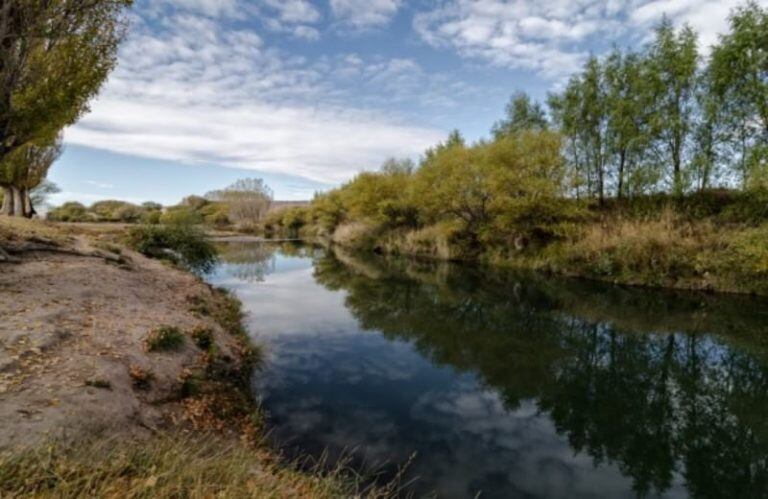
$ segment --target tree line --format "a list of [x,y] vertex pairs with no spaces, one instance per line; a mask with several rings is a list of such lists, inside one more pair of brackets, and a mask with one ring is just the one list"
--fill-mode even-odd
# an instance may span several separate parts
[[60,151],[62,130],[76,121],[88,108],[88,102],[98,91],[115,65],[117,49],[124,33],[123,11],[132,4],[132,0],[4,0],[0,5],[0,186],[3,194],[2,215],[31,217],[35,212],[32,191],[44,182],[48,170]]
[[543,104],[522,93],[514,94],[503,118],[493,126],[492,137],[469,145],[456,130],[445,141],[426,151],[419,162],[390,160],[377,172],[365,172],[337,189],[317,195],[309,209],[297,208],[270,215],[266,228],[296,233],[305,225],[317,227],[321,232],[353,240],[362,236],[362,225],[375,226],[378,236],[369,230],[367,236],[386,242],[395,229],[411,229],[414,233],[405,237],[406,252],[423,253],[419,247],[443,238],[470,248],[525,247],[534,238],[545,242],[568,234],[590,215],[585,208],[601,207],[604,214],[612,207],[658,200],[656,211],[669,199],[683,201],[694,199],[699,192],[710,196],[715,203],[718,192],[751,206],[738,206],[731,212],[749,211],[750,220],[765,217],[752,208],[767,203],[755,199],[768,188],[768,10],[751,1],[731,12],[729,29],[706,56],[700,51],[696,33],[688,26],[677,28],[665,19],[656,27],[653,39],[639,51],[614,50],[602,58],[589,57],[580,73],[573,75],[561,91],[551,93]]
[[729,32],[722,36],[706,58],[700,51],[696,32],[687,25],[677,30],[667,18],[656,28],[654,40],[641,51],[614,50],[603,58],[589,57],[580,73],[572,76],[562,92],[552,93],[547,100],[550,120],[546,119],[543,108],[523,95],[516,96],[509,108],[508,118],[494,128],[497,136],[524,128],[556,128],[563,136],[569,190],[575,197],[620,198],[662,191],[678,195],[719,186],[764,187],[768,181],[768,29],[768,12],[752,1],[732,12]]

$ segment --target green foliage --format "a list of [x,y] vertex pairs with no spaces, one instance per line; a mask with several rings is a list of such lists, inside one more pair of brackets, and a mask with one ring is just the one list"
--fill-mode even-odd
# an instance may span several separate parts
[[505,119],[496,123],[493,128],[492,132],[496,138],[501,138],[508,135],[527,130],[547,130],[549,126],[544,108],[538,102],[532,101],[526,93],[522,92],[518,92],[512,98],[507,106]]
[[150,332],[145,339],[145,344],[148,351],[153,352],[163,352],[179,350],[184,345],[185,339],[185,335],[179,328],[170,326],[162,326]]
[[135,227],[130,230],[127,237],[127,244],[137,251],[149,257],[169,260],[181,264],[190,269],[197,272],[207,272],[211,270],[216,261],[216,249],[201,230],[195,226],[181,223],[167,225],[144,225]]
[[202,223],[203,219],[202,215],[191,208],[186,206],[181,205],[169,208],[160,216],[160,223],[168,225],[197,225]]
[[69,202],[49,211],[47,216],[50,221],[70,222],[140,223],[158,224],[161,216],[162,206],[155,203],[146,203],[140,206],[128,202],[116,200],[97,201],[88,208],[79,203]]
[[49,211],[47,216],[49,220],[61,222],[81,222],[88,221],[90,217],[89,216],[86,207],[80,203],[76,202],[67,202],[61,206],[50,211]]
[[214,335],[212,330],[208,328],[196,328],[191,334],[193,340],[198,348],[205,351],[210,351],[215,348],[215,342]]
[[[122,15],[124,9],[132,4],[132,0],[102,0],[87,2],[76,0],[12,2],[0,9],[0,25],[4,26],[3,42],[0,46],[0,176],[0,183],[13,186],[21,190],[33,188],[41,182],[51,161],[45,158],[52,150],[55,154],[57,137],[63,128],[74,123],[87,110],[89,100],[95,95],[116,63],[117,48],[123,32]],[[31,156],[38,155],[42,150],[42,161],[30,161]],[[23,215],[29,215],[25,207]]]

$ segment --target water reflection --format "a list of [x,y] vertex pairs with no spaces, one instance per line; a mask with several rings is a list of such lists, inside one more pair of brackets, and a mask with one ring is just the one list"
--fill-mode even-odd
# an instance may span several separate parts
[[225,264],[213,279],[235,287],[252,312],[252,328],[271,344],[272,362],[257,384],[281,442],[314,453],[357,447],[356,457],[370,465],[402,462],[418,452],[408,476],[420,477],[414,490],[419,495],[434,491],[445,497],[471,497],[481,490],[484,497],[768,497],[768,370],[765,302],[745,297],[721,297],[618,288],[583,282],[484,272],[466,268],[334,254],[296,245],[262,246],[255,253],[272,254],[263,284],[238,277],[239,266],[255,262],[233,263],[225,251]]

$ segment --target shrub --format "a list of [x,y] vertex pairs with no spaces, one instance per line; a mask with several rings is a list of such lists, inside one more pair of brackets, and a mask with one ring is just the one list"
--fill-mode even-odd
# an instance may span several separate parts
[[52,221],[65,222],[82,222],[88,220],[88,215],[86,207],[82,204],[77,202],[67,202],[61,206],[52,210],[48,214],[48,219]]
[[183,332],[178,327],[163,326],[149,333],[145,340],[145,344],[148,351],[152,352],[171,351],[179,350],[184,345],[185,337]]
[[160,216],[160,223],[168,225],[194,225],[201,224],[203,220],[202,216],[191,208],[184,206],[179,206],[170,208]]
[[178,224],[174,225],[146,225],[134,228],[129,232],[127,243],[135,250],[149,257],[166,259],[179,263],[196,272],[207,272],[211,270],[216,261],[216,250],[201,230],[191,225]]
[[191,335],[197,347],[205,351],[211,351],[215,347],[215,343],[213,331],[208,328],[202,328],[202,327],[194,330]]
[[142,215],[141,220],[142,223],[151,225],[155,225],[159,224],[161,219],[162,213],[160,210],[150,210],[152,211],[147,211]]

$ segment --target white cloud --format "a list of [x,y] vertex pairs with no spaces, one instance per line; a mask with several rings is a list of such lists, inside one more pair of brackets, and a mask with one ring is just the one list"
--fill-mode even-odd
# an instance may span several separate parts
[[357,29],[361,29],[382,26],[388,24],[397,12],[402,3],[402,0],[330,0],[331,9],[336,17],[340,21]]
[[[414,19],[414,27],[423,40],[434,46],[454,48],[461,56],[485,61],[498,66],[534,71],[541,75],[555,79],[570,74],[579,67],[584,58],[591,51],[609,46],[612,42],[637,41],[645,39],[649,29],[666,15],[676,23],[688,23],[699,32],[702,46],[707,47],[717,41],[717,34],[726,30],[728,14],[732,8],[744,3],[740,0],[561,0],[543,2],[538,0],[442,0],[434,9],[417,14]],[[761,0],[759,4],[768,5],[768,0]]]
[[[360,170],[375,168],[388,156],[415,156],[442,137],[443,131],[404,124],[398,117],[364,105],[352,106],[343,86],[377,85],[367,72],[341,86],[336,78],[338,70],[349,65],[349,61],[315,62],[274,50],[252,30],[223,30],[220,20],[193,13],[165,12],[158,17],[137,21],[121,53],[119,67],[88,115],[66,133],[67,143],[138,156],[186,162],[202,162],[299,176],[319,182],[334,183],[345,180]],[[409,63],[394,61],[391,66],[403,72],[413,70]],[[361,60],[364,68],[372,65]]]
[[316,23],[320,18],[320,12],[306,0],[264,0],[265,4],[279,13],[280,20],[291,23]]

